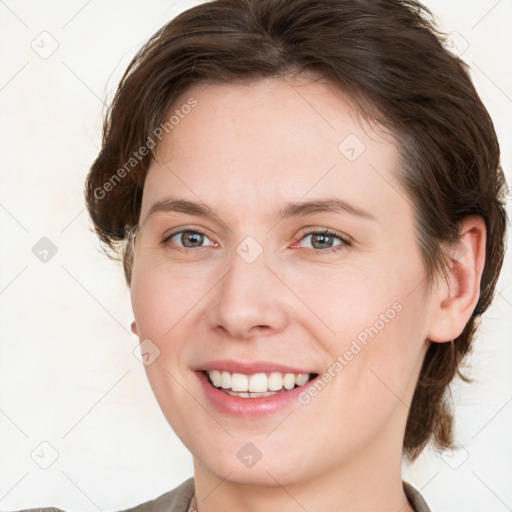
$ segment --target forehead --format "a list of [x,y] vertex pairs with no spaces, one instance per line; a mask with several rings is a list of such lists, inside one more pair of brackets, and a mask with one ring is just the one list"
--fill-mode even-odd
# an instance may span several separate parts
[[[409,201],[396,179],[399,157],[396,141],[380,127],[361,118],[346,97],[327,84],[281,78],[271,78],[248,84],[212,84],[193,87],[176,100],[167,117],[173,116],[173,127],[163,138],[157,149],[157,160],[151,164],[145,183],[141,217],[145,216],[153,203],[170,195],[194,201],[202,201],[219,213],[223,212],[227,215],[277,211],[280,205],[301,198],[312,200],[328,197],[337,197],[359,205],[379,216],[384,208],[388,215],[400,216],[410,209]],[[193,108],[183,107],[192,104]]]

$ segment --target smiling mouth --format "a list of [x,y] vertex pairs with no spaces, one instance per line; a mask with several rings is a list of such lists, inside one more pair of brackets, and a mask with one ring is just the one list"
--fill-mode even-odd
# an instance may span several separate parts
[[289,391],[295,388],[303,386],[319,375],[312,373],[281,373],[281,372],[246,374],[215,370],[203,371],[208,383],[220,391],[232,396],[240,398],[257,398],[266,397]]

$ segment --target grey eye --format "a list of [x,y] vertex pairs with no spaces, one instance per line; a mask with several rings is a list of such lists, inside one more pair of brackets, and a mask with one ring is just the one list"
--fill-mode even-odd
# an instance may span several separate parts
[[209,240],[209,238],[203,233],[196,230],[182,230],[182,231],[175,233],[169,237],[166,241],[170,241],[180,247],[189,248],[199,248],[204,246],[203,244],[205,240]]

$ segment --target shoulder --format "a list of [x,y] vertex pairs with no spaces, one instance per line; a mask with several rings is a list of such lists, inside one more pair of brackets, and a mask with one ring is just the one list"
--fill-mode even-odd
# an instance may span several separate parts
[[405,481],[402,481],[405,494],[409,502],[412,506],[416,512],[431,512],[431,510],[422,496],[419,491],[414,488],[411,484]]
[[[148,501],[131,508],[118,512],[187,512],[194,494],[194,478],[192,477],[185,481],[174,489],[153,500]],[[416,512],[431,512],[431,510],[422,496],[410,483],[403,481],[403,486],[407,499],[414,508]],[[37,508],[21,510],[17,512],[65,512],[61,509],[53,507],[46,508]]]
[[[194,478],[192,477],[185,481],[174,489],[164,494],[157,498],[138,505],[132,508],[123,510],[118,512],[187,512],[194,493]],[[21,510],[17,512],[65,512],[64,510],[53,507],[47,507],[45,508],[35,508]]]
[[187,512],[194,493],[194,478],[191,477],[174,489],[153,500],[143,503],[132,508],[123,510],[118,512]]
[[15,512],[65,512],[65,511],[59,508],[53,507],[38,507],[40,508],[21,509]]

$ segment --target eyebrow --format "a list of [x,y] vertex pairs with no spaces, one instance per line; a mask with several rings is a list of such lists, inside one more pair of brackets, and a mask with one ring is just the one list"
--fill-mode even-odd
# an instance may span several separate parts
[[[278,220],[291,217],[301,217],[318,213],[344,213],[367,219],[376,220],[375,216],[363,209],[350,204],[345,201],[338,198],[327,198],[327,199],[288,203],[282,208],[275,213]],[[209,207],[206,204],[187,200],[171,198],[164,198],[153,203],[148,212],[147,217],[157,212],[175,212],[204,217],[210,217],[215,219],[224,224],[215,212]]]
[[302,202],[289,203],[283,208],[277,212],[278,219],[290,217],[300,217],[316,213],[346,213],[351,215],[368,219],[376,220],[375,216],[369,212],[359,207],[354,206],[347,202],[338,198],[327,198],[329,199],[317,200],[313,200]]

